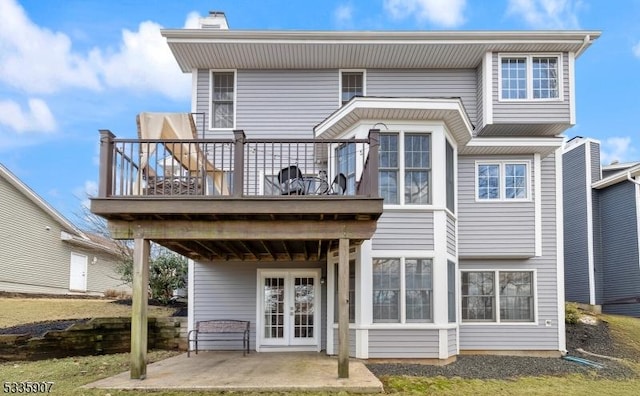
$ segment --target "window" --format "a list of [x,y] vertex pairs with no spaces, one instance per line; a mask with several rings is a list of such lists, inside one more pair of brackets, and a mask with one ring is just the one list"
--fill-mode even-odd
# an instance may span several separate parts
[[341,81],[340,79],[341,86],[340,90],[341,90],[340,96],[341,104],[343,105],[356,96],[364,96],[364,71],[342,71],[341,74]]
[[456,278],[455,263],[451,261],[448,261],[447,266],[447,286],[448,302],[448,323],[454,323],[457,321],[456,316]]
[[[355,289],[356,280],[355,275],[355,260],[349,260],[349,293],[348,297],[349,301],[349,323],[355,323],[356,296]],[[339,318],[338,299],[338,276],[339,272],[338,268],[338,264],[335,265],[334,309],[334,322],[337,323]]]
[[[412,133],[390,134],[380,134],[380,145],[379,182],[380,196],[384,198],[385,204],[431,204],[431,199],[430,189],[431,181],[431,142],[429,134]],[[402,181],[404,193],[400,196],[400,191],[399,181]],[[404,162],[404,167],[399,166]]]
[[529,198],[529,162],[498,162],[494,163],[476,163],[477,187],[477,200],[525,200]]
[[347,179],[346,191],[343,193],[346,195],[355,195],[356,167],[356,143],[343,143],[336,149],[337,167],[337,172],[345,175]]
[[373,262],[373,320],[377,323],[426,322],[432,321],[433,309],[433,267],[431,259],[423,258],[375,258]]
[[223,72],[211,71],[211,77],[212,85],[211,89],[212,93],[211,95],[212,101],[211,107],[210,124],[212,128],[234,128],[235,123],[234,116],[235,111],[234,107],[235,95],[235,71]]
[[[534,322],[533,271],[464,271],[462,275],[462,321],[484,322]],[[499,294],[499,299],[496,299],[496,289]]]
[[561,83],[559,65],[559,56],[506,55],[500,57],[500,95],[501,100],[561,99],[560,94]]

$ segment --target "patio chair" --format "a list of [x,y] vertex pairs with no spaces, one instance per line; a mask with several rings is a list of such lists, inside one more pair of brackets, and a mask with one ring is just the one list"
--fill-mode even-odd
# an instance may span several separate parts
[[305,182],[302,173],[299,168],[295,165],[291,165],[287,167],[282,169],[281,169],[277,176],[281,194],[284,195],[305,195]]
[[347,187],[347,180],[346,176],[342,173],[338,173],[335,177],[331,185],[329,192],[330,195],[343,195],[346,193]]

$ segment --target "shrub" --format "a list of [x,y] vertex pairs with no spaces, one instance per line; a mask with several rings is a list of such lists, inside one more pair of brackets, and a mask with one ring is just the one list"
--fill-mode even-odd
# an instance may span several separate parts
[[580,318],[580,312],[578,307],[576,303],[568,302],[566,303],[565,304],[565,323],[570,324],[577,324]]

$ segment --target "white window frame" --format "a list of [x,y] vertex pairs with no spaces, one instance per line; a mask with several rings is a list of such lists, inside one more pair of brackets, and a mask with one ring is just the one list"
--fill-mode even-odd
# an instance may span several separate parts
[[362,96],[366,96],[367,76],[366,69],[340,69],[338,75],[338,81],[339,85],[338,94],[338,106],[341,107],[343,106],[342,99],[342,77],[343,73],[362,73]]
[[[403,255],[389,255],[373,253],[371,260],[371,266],[373,266],[373,260],[378,259],[400,259],[400,281],[399,321],[375,321],[373,310],[373,283],[371,286],[371,320],[373,326],[403,325],[434,324],[434,294],[433,289],[436,281],[433,275],[435,264],[435,257],[431,254]],[[430,320],[407,320],[406,315],[406,265],[405,263],[407,259],[426,259],[431,261],[432,280],[431,289],[431,304],[430,308],[431,312],[431,316]]]
[[[416,209],[433,208],[435,198],[433,193],[434,183],[434,131],[396,130],[388,130],[380,133],[384,135],[389,135],[393,134],[398,135],[398,178],[397,182],[399,198],[398,196],[398,203],[384,203],[384,208],[407,208]],[[405,141],[404,139],[406,134],[413,135],[429,135],[430,158],[429,169],[429,199],[430,203],[405,203]],[[455,156],[455,148],[454,153]]]
[[[487,161],[479,160],[475,162],[474,172],[475,170],[475,202],[529,202],[532,200],[531,173],[531,160],[500,160],[496,161],[488,160]],[[526,169],[526,198],[506,198],[505,165],[525,165]],[[499,198],[485,198],[481,199],[479,196],[479,183],[478,168],[482,165],[495,165],[499,166],[499,180],[500,184],[499,189]]]
[[[209,100],[208,104],[209,112],[209,130],[214,131],[228,131],[236,129],[237,117],[237,69],[209,69],[209,84],[208,88],[209,92]],[[233,114],[233,126],[226,128],[213,128],[213,89],[214,73],[229,73],[232,72],[234,76]]]
[[[460,297],[458,303],[460,325],[466,325],[470,324],[475,325],[527,325],[529,326],[538,324],[538,299],[537,276],[537,269],[465,269],[459,271],[458,285]],[[500,292],[499,288],[500,282],[499,276],[501,272],[527,272],[532,273],[532,281],[533,303],[532,321],[503,321],[500,315]],[[494,307],[495,311],[495,321],[482,321],[466,320],[462,318],[462,302],[463,298],[462,289],[462,274],[466,272],[490,272],[494,273],[494,277],[495,303]]]
[[[523,54],[521,53],[500,53],[498,57],[497,67],[498,71],[498,89],[497,96],[499,102],[545,102],[560,102],[564,101],[563,58],[563,53],[557,53]],[[558,97],[554,98],[533,98],[533,58],[557,58],[558,71]],[[514,58],[525,59],[525,63],[526,97],[521,99],[517,98],[502,98],[502,58]]]

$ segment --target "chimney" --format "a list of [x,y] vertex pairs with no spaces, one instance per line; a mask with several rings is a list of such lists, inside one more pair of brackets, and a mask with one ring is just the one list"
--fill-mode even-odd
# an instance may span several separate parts
[[199,22],[201,29],[214,29],[227,30],[229,29],[226,17],[224,12],[216,11],[210,11],[208,16],[201,18]]

